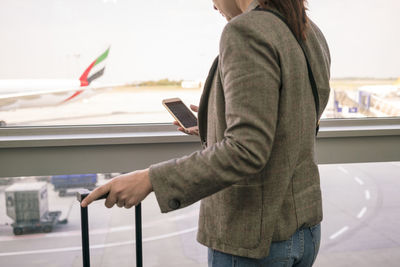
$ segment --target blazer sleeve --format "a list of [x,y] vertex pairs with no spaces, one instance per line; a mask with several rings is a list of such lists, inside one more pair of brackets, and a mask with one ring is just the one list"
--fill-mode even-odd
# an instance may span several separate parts
[[280,70],[278,57],[274,46],[268,43],[268,37],[262,35],[246,24],[237,23],[232,22],[227,24],[221,36],[220,49],[220,64],[219,68],[225,97],[225,119],[227,127],[222,140],[201,151],[196,152],[184,157],[163,162],[150,166],[150,179],[158,202],[162,212],[166,212],[176,209],[185,207],[199,200],[260,172],[265,167],[271,152],[277,123],[280,81]]

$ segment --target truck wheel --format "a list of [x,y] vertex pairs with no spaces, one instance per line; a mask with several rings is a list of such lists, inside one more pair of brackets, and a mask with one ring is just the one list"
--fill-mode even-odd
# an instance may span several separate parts
[[23,233],[23,229],[20,227],[17,227],[13,228],[13,231],[14,235],[21,235]]
[[42,230],[44,233],[48,233],[52,231],[52,226],[48,225],[44,225],[46,226],[43,226]]
[[62,197],[66,195],[66,190],[60,190],[59,192],[59,196]]

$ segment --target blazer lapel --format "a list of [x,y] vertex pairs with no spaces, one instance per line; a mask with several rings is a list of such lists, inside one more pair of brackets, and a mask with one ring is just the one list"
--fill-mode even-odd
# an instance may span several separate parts
[[198,115],[198,119],[199,135],[203,146],[206,145],[207,127],[207,119],[208,103],[209,95],[212,85],[213,80],[218,66],[219,57],[217,56],[212,65],[205,83],[200,101]]

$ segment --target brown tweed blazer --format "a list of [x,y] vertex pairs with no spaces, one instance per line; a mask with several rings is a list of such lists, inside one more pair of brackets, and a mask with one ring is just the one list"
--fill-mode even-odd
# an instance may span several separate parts
[[[199,110],[199,129],[204,149],[184,157],[150,166],[150,177],[161,211],[166,212],[185,207],[202,199],[199,220],[198,241],[207,246],[226,253],[253,258],[262,258],[268,255],[271,241],[287,240],[299,228],[318,224],[322,219],[322,210],[319,174],[315,156],[315,129],[316,121],[315,106],[303,52],[287,26],[271,13],[250,10],[228,22],[222,34],[219,58],[214,63],[204,88]],[[306,48],[318,88],[321,114],[327,103],[329,94],[330,59],[328,47],[324,37],[316,25],[310,22],[306,44]]]

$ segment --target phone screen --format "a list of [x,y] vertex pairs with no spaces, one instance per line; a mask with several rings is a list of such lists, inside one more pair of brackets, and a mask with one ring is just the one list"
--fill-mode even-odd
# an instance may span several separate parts
[[186,128],[197,126],[197,119],[193,114],[182,101],[176,101],[174,102],[169,102],[165,103],[165,104],[176,117],[182,125]]

